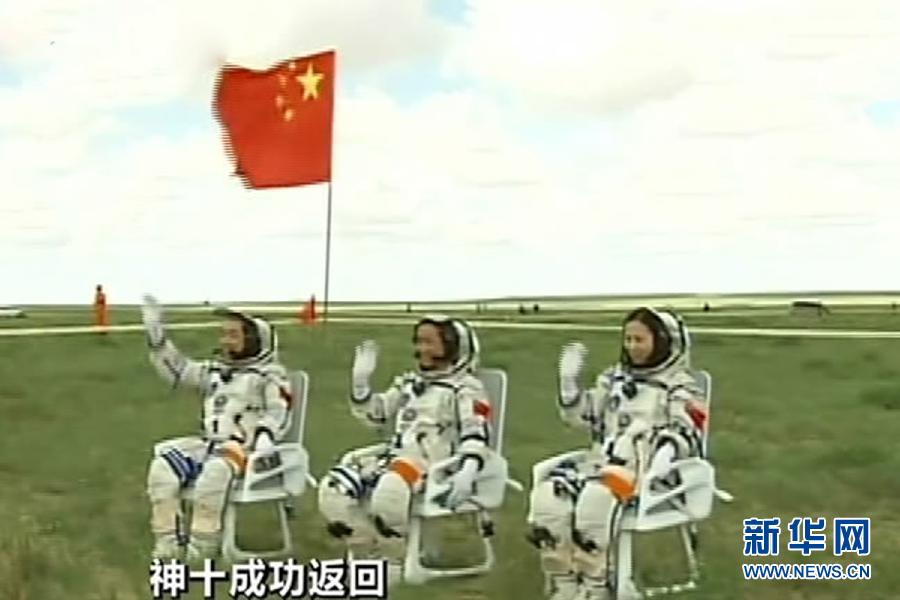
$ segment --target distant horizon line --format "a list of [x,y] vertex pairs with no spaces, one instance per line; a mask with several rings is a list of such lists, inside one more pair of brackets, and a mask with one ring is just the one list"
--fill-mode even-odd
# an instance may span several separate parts
[[[329,300],[329,306],[380,305],[404,305],[467,304],[552,301],[605,300],[676,299],[694,298],[698,299],[783,298],[794,298],[798,300],[814,300],[816,296],[825,298],[838,296],[861,299],[874,297],[895,296],[900,297],[900,290],[871,290],[863,291],[819,290],[815,291],[728,292],[682,292],[553,295],[523,295],[434,300]],[[307,302],[310,298],[296,298],[276,300],[204,300],[192,302],[184,301],[162,302],[170,306],[212,306],[246,304],[301,305]],[[57,307],[90,305],[91,302],[80,303],[66,302],[17,302],[13,303],[0,303],[0,307]],[[109,306],[138,307],[139,303],[129,302],[121,303],[111,302]],[[324,304],[321,297],[315,297],[318,305]]]

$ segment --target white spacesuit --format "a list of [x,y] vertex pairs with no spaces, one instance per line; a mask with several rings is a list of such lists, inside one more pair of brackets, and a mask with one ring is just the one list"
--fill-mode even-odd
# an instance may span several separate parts
[[[220,546],[222,518],[228,493],[234,478],[244,474],[249,453],[256,449],[266,450],[281,438],[290,426],[292,397],[285,369],[278,362],[278,341],[275,329],[263,319],[228,310],[220,311],[224,318],[221,356],[214,360],[196,361],[185,357],[165,335],[161,312],[154,298],[147,296],[143,311],[151,362],[161,376],[176,388],[187,385],[198,389],[202,398],[202,435],[178,438],[162,443],[150,463],[147,478],[147,490],[151,505],[151,528],[157,540],[152,555],[159,558],[177,557],[183,542],[187,541],[187,559],[194,560],[216,556]],[[193,485],[194,497],[189,540],[178,540],[178,521],[182,518],[180,497],[182,489]]]
[[[559,463],[531,492],[528,520],[531,529],[528,538],[539,550],[547,587],[546,594],[554,600],[597,600],[607,598],[607,555],[612,511],[617,504],[632,501],[639,477],[648,477],[654,483],[670,461],[701,453],[705,411],[702,395],[689,370],[690,339],[682,320],[671,312],[639,308],[626,317],[620,362],[597,376],[595,388],[581,391],[577,382],[587,351],[582,343],[567,344],[560,355],[558,408],[565,423],[591,430],[592,445],[584,461]],[[645,355],[637,361],[633,344],[644,344]]]
[[397,377],[387,391],[373,394],[368,382],[375,367],[378,349],[374,342],[367,341],[357,347],[353,368],[353,387],[350,400],[352,414],[370,426],[392,430],[392,439],[369,452],[352,452],[330,470],[319,488],[319,506],[332,535],[343,540],[354,557],[383,557],[389,561],[391,580],[399,578],[410,516],[410,504],[414,495],[423,490],[428,465],[451,456],[460,456],[460,468],[450,479],[451,486],[444,505],[453,509],[471,496],[475,479],[482,468],[489,448],[491,407],[483,384],[473,375],[478,365],[479,345],[474,331],[461,320],[437,316],[423,319],[415,326],[414,337],[418,367],[415,371]]

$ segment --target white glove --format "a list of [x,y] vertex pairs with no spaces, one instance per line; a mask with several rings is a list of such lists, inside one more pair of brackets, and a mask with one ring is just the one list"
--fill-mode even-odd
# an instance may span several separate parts
[[449,493],[446,499],[446,504],[447,508],[454,510],[463,502],[472,496],[474,489],[475,480],[478,474],[478,466],[476,461],[472,459],[464,459],[462,466],[457,472],[448,479],[451,486]]
[[163,319],[161,307],[155,297],[148,294],[143,296],[142,317],[143,323],[145,328],[148,342],[152,348],[158,348],[162,346],[165,341],[165,333],[163,325]]
[[379,350],[377,343],[372,340],[366,340],[356,347],[352,371],[352,394],[355,399],[365,399],[371,393],[371,389],[369,381],[377,365],[377,361]]
[[666,474],[675,458],[676,454],[675,449],[672,444],[666,443],[660,447],[653,457],[647,472],[647,477],[651,480]]
[[581,342],[576,341],[565,345],[562,349],[559,360],[559,378],[560,394],[564,401],[572,402],[576,398],[579,392],[578,380],[585,361],[588,351],[585,345]]
[[[257,434],[254,447],[254,451],[261,452],[268,451],[274,447],[274,442],[269,431],[263,430]],[[276,453],[271,456],[259,459],[257,465],[257,470],[262,471],[272,469],[280,465],[280,455]]]
[[274,447],[274,443],[270,433],[264,429],[257,435],[255,445],[255,450],[260,451],[265,451],[270,449]]

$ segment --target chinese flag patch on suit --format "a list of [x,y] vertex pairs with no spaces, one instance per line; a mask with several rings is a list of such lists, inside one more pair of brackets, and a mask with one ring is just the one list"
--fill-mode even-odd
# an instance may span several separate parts
[[251,188],[288,187],[331,181],[332,132],[334,96],[335,52],[331,51],[287,60],[267,70],[260,71],[225,65],[220,74],[214,104],[215,112],[222,126],[226,149],[235,165],[236,174]]

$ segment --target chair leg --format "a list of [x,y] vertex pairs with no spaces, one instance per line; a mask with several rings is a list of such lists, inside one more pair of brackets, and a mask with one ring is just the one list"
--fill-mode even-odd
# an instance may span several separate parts
[[492,540],[494,533],[494,523],[488,512],[480,512],[475,520],[475,527],[482,541],[485,556],[484,560],[481,564],[481,568],[484,572],[489,571],[493,568],[495,561],[495,555],[493,547]]
[[432,564],[439,559],[441,547],[441,538],[440,531],[435,527],[428,527],[427,523],[422,522],[419,535],[421,540],[420,559],[423,563]]
[[680,527],[680,533],[686,556],[691,581],[697,579],[699,575],[699,567],[695,551],[696,538],[697,534],[694,525],[689,526],[684,526]]
[[290,521],[292,518],[292,506],[287,502],[281,501],[277,503],[281,527],[281,538],[282,542],[281,547],[278,552],[283,555],[288,555],[292,553],[293,549],[292,539],[290,527]]
[[422,564],[422,554],[423,550],[422,539],[422,519],[419,517],[413,517],[410,521],[406,544],[406,552],[403,573],[405,581],[412,584],[420,584],[424,583],[430,578],[426,568]]
[[690,591],[697,589],[697,580],[699,576],[699,564],[695,552],[696,537],[695,524],[678,526],[679,533],[685,553],[689,574],[688,579],[682,583],[643,588],[639,591],[634,583],[632,569],[632,536],[630,531],[622,531],[616,555],[616,600],[628,600],[644,598],[650,598]]
[[485,534],[487,529],[483,518],[474,519],[476,530],[481,538],[485,555],[484,559],[477,564],[465,567],[449,568],[430,568],[422,565],[422,558],[427,548],[422,529],[424,524],[422,517],[415,517],[411,520],[407,541],[407,546],[404,564],[404,579],[407,583],[416,584],[421,584],[433,579],[470,576],[488,572],[493,566],[495,562],[495,555],[490,536]]
[[223,544],[222,553],[224,558],[231,563],[245,562],[253,558],[270,559],[283,557],[293,552],[293,547],[290,527],[289,506],[284,500],[277,500],[275,504],[279,520],[280,545],[277,549],[261,551],[251,551],[240,548],[237,542],[237,507],[230,503],[226,508],[223,532]]
[[223,522],[222,549],[222,555],[225,560],[230,563],[238,562],[241,558],[239,549],[237,548],[236,537],[236,507],[229,502],[226,506]]
[[637,590],[633,580],[633,542],[632,531],[622,530],[618,534],[618,541],[614,550],[614,580],[615,600],[632,600],[641,598],[641,594]]
[[483,548],[485,555],[483,563],[479,566],[480,572],[486,572],[491,570],[495,563],[495,555],[491,539],[487,537],[483,537],[482,540]]

